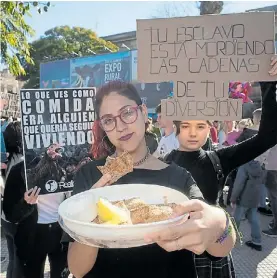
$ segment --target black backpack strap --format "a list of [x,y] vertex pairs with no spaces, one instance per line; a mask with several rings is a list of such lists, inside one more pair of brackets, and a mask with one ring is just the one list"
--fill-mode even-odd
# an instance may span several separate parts
[[214,151],[206,151],[207,154],[209,158],[213,165],[213,167],[217,175],[217,178],[219,182],[220,187],[223,188],[224,186],[224,175],[220,160],[216,152]]

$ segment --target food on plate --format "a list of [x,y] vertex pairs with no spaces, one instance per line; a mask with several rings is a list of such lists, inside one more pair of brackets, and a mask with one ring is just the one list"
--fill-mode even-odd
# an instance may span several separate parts
[[116,206],[107,200],[102,198],[100,198],[97,204],[97,214],[98,212],[97,221],[101,224],[105,223],[108,224],[113,224],[117,225],[130,223],[131,225],[130,218],[130,212],[126,209],[128,208],[124,208],[124,204],[122,201],[121,205]]
[[106,162],[104,166],[97,166],[97,167],[103,175],[107,173],[111,175],[111,179],[110,183],[112,184],[114,183],[123,176],[133,171],[133,161],[132,157],[129,153],[125,151],[119,156],[115,158],[109,157],[106,160]]
[[155,205],[151,204],[147,204],[139,198],[134,198],[123,200],[111,202],[101,197],[97,204],[97,209],[98,215],[92,222],[96,224],[115,224],[113,225],[136,224],[150,223],[168,220],[173,213],[173,211],[177,204],[171,203],[161,204]]

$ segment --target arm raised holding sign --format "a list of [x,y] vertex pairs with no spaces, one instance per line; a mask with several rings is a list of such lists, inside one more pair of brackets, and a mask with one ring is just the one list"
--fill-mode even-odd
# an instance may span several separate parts
[[[221,161],[224,173],[228,173],[234,169],[244,164],[257,157],[266,151],[270,148],[277,144],[277,108],[276,91],[277,81],[271,82],[260,82],[261,89],[262,93],[262,112],[260,124],[259,129],[257,134],[251,138],[243,142],[218,151],[217,153]],[[277,78],[277,56],[274,56],[271,60],[271,69],[268,73],[272,76],[276,76],[276,80]]]

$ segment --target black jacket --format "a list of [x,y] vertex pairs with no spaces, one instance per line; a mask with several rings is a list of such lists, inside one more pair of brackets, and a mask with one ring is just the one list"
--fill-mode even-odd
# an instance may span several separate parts
[[15,244],[17,248],[17,254],[20,260],[24,261],[27,260],[30,255],[35,243],[36,226],[38,218],[37,206],[26,203],[24,199],[24,194],[26,191],[25,176],[24,165],[23,161],[12,167],[7,179],[6,182],[4,193],[3,210],[5,214],[7,220],[13,223],[17,223],[17,231],[15,237]]

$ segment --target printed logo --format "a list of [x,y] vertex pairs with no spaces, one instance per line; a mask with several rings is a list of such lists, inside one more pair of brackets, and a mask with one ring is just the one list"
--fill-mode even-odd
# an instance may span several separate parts
[[45,185],[46,190],[51,193],[55,192],[59,187],[60,191],[62,189],[73,188],[74,186],[74,181],[72,180],[69,182],[57,182],[54,180],[49,180]]
[[55,192],[58,188],[58,183],[54,180],[51,180],[47,181],[47,182],[45,186],[46,190],[51,193]]

